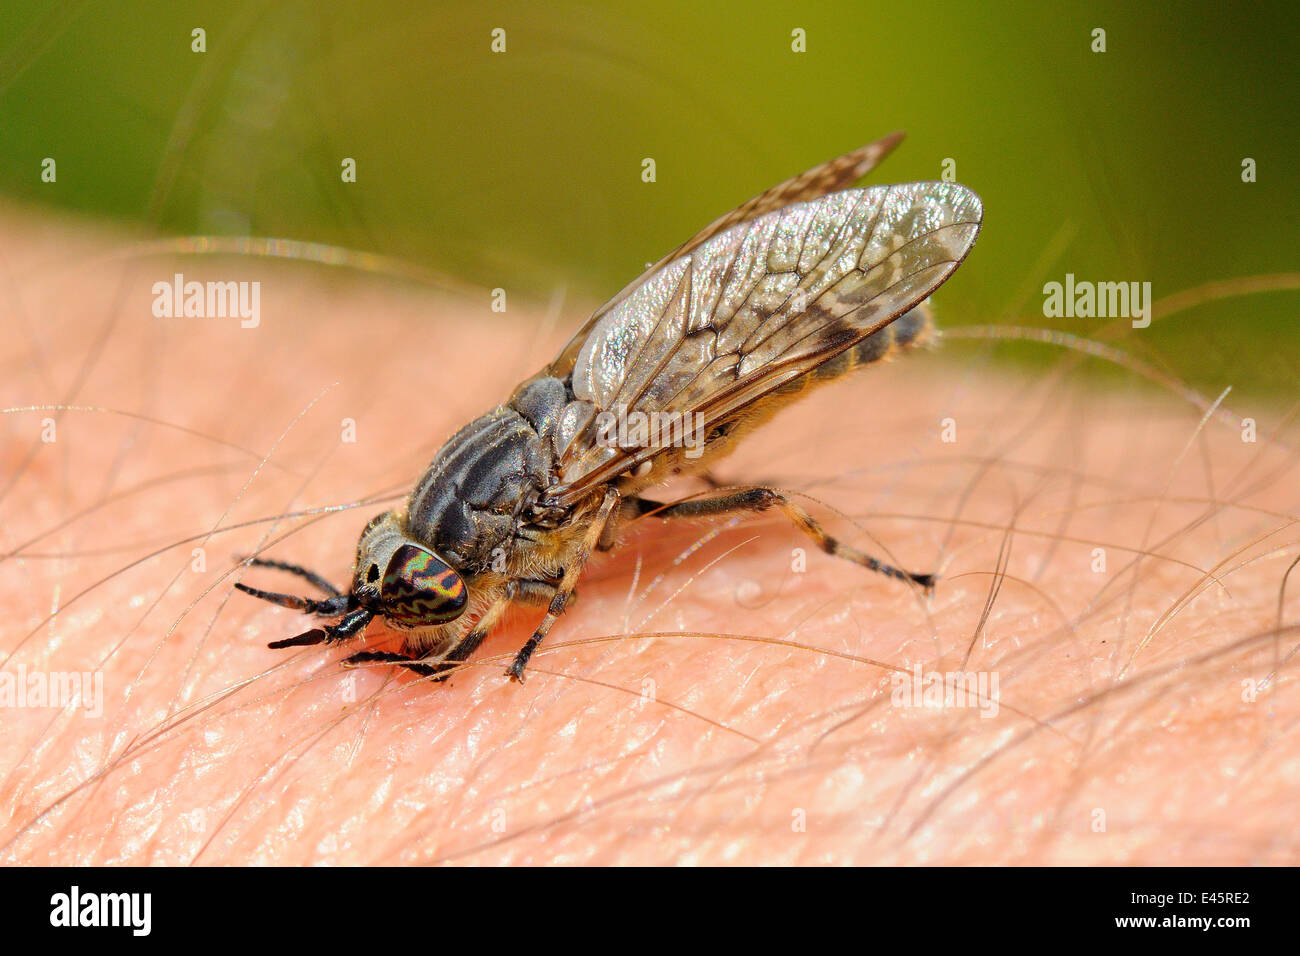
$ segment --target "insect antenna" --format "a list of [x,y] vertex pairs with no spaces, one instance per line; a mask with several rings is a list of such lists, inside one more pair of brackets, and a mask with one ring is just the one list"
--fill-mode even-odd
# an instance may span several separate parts
[[288,647],[332,643],[348,639],[362,630],[375,616],[373,611],[365,608],[357,608],[348,613],[336,624],[321,628],[315,628],[291,638],[268,643],[268,648],[279,649]]
[[295,637],[268,643],[268,648],[279,649],[294,646],[314,645],[325,642],[328,638],[326,631],[320,628],[314,628]]

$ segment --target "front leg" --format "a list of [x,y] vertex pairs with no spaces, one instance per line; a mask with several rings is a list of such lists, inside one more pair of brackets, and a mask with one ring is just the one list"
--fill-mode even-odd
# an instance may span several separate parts
[[520,579],[509,582],[504,593],[475,624],[473,630],[466,634],[449,653],[434,661],[427,661],[424,657],[401,652],[364,651],[353,654],[342,661],[343,666],[350,668],[372,663],[390,663],[407,669],[423,677],[430,677],[436,682],[446,681],[453,671],[476,650],[512,603],[546,604],[557,592],[556,584],[543,580]]
[[591,554],[595,550],[620,499],[617,490],[611,487],[607,491],[598,512],[585,534],[579,551],[568,564],[555,594],[551,599],[546,615],[534,633],[520,650],[506,673],[512,680],[522,682],[524,672],[531,657],[572,598],[578,581]]
[[[558,594],[557,584],[539,579],[518,579],[508,583],[502,597],[492,605],[475,626],[440,662],[438,670],[452,670],[459,663],[465,660],[480,646],[511,604],[516,603],[531,605],[546,604]],[[446,680],[449,674],[433,678],[437,681]]]
[[370,651],[363,651],[352,654],[341,662],[344,667],[351,668],[370,663],[391,663],[410,670],[418,675],[426,677],[438,674],[439,664],[424,664],[421,658],[398,652]]

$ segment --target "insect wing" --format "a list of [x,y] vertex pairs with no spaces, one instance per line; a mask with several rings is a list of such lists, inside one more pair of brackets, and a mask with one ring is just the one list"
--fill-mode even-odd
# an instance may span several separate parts
[[841,156],[823,163],[765,191],[711,223],[690,239],[651,266],[598,309],[568,342],[557,358],[547,370],[547,374],[562,377],[572,370],[577,354],[596,322],[650,276],[670,261],[685,255],[720,233],[734,226],[795,203],[809,201],[848,187],[863,178],[897,146],[904,136],[903,132],[895,132]]
[[[904,136],[900,131],[813,168],[762,193],[713,222],[651,267],[647,273],[694,250],[709,239],[734,226],[795,203],[807,202],[846,188],[864,177],[897,146]],[[639,279],[630,284],[635,287]]]
[[[572,385],[575,398],[592,403],[597,410],[703,414],[706,432],[736,416],[765,395],[834,357],[920,303],[950,276],[972,248],[982,220],[982,206],[976,194],[956,183],[914,183],[846,191],[788,206],[733,226],[659,269],[596,320],[574,356]],[[560,463],[562,481],[544,496],[555,505],[576,502],[595,487],[652,458],[662,447],[615,448],[589,438],[571,443]]]

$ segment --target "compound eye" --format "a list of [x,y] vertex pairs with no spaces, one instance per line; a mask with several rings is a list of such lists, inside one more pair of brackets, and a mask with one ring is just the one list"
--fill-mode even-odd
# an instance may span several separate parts
[[398,626],[417,627],[446,623],[457,618],[464,611],[468,597],[466,585],[460,575],[433,552],[412,544],[403,544],[392,556],[382,579],[380,590],[384,616]]

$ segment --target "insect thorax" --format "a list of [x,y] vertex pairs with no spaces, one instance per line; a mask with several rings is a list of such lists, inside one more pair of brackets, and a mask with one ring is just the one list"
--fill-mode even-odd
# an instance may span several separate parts
[[531,524],[559,524],[565,516],[547,514],[537,508],[542,492],[556,482],[555,464],[563,447],[556,446],[574,431],[561,426],[566,419],[591,418],[588,404],[574,401],[562,380],[541,376],[522,385],[506,404],[486,413],[461,429],[440,449],[409,497],[404,511],[394,517],[393,530],[436,551],[462,572],[506,571],[521,550],[528,551]]

